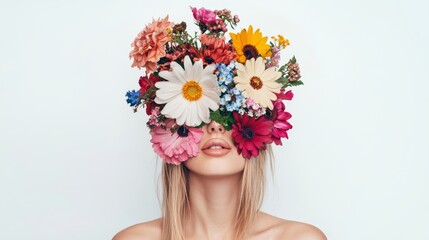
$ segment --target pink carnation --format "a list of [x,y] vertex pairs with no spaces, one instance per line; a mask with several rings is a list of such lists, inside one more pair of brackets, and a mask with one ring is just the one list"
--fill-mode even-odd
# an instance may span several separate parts
[[186,127],[179,135],[179,131],[171,132],[170,129],[174,127],[178,127],[175,122],[176,121],[170,119],[166,121],[166,128],[156,127],[150,131],[152,138],[151,140],[154,151],[162,158],[168,163],[170,163],[178,165],[182,162],[192,157],[196,156],[199,152],[199,144],[203,135],[203,130],[200,128]]
[[197,21],[207,25],[215,23],[216,19],[216,15],[213,11],[203,8],[198,9],[194,8],[191,7],[192,12],[194,17]]
[[171,38],[167,30],[172,27],[173,23],[168,21],[168,16],[163,19],[153,20],[152,23],[148,24],[143,31],[140,32],[131,45],[133,48],[129,55],[130,58],[134,58],[134,63],[133,61],[132,67],[139,67],[137,68],[145,67],[147,73],[150,73],[156,71],[156,64],[160,59],[162,57],[166,55],[165,49],[165,45]]

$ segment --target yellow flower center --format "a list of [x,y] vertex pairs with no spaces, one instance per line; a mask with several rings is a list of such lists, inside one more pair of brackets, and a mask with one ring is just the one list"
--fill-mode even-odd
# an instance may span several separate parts
[[182,87],[182,91],[183,97],[189,101],[195,101],[201,98],[202,96],[203,89],[202,88],[199,84],[199,83],[193,80],[190,81],[189,81]]
[[263,84],[263,83],[259,77],[253,76],[250,80],[250,84],[253,88],[257,90],[262,88]]

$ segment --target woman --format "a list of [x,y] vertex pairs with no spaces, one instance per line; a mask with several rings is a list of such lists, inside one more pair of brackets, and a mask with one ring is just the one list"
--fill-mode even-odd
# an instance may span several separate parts
[[326,239],[323,233],[317,228],[311,225],[281,219],[259,211],[263,196],[265,173],[265,160],[272,155],[269,148],[256,158],[248,160],[238,154],[232,140],[231,131],[225,131],[224,126],[212,120],[208,125],[203,126],[204,135],[200,144],[201,154],[186,161],[181,165],[163,164],[162,174],[164,192],[163,205],[163,217],[152,221],[134,225],[123,230],[116,235],[112,240],[177,239],[219,239],[226,240],[230,239],[273,240],[322,240]]
[[154,239],[173,240],[208,239],[261,239],[322,240],[326,238],[322,232],[311,225],[280,219],[260,211],[264,190],[266,161],[272,157],[271,144],[282,145],[281,139],[288,138],[287,131],[293,127],[288,121],[291,116],[282,100],[292,100],[293,94],[287,87],[301,85],[299,67],[294,56],[286,64],[280,65],[280,53],[290,42],[282,36],[272,37],[269,43],[258,28],[255,32],[252,25],[238,33],[230,33],[231,40],[226,40],[227,25],[236,26],[240,19],[226,10],[191,9],[200,31],[200,36],[188,34],[185,23],[173,24],[168,18],[153,20],[134,40],[130,57],[134,59],[132,66],[146,69],[146,75],[139,78],[140,90],[127,92],[127,102],[137,111],[138,107],[145,106],[149,119],[147,125],[150,129],[152,148],[164,160],[162,172],[163,188],[163,218],[132,226],[118,233],[113,240]]

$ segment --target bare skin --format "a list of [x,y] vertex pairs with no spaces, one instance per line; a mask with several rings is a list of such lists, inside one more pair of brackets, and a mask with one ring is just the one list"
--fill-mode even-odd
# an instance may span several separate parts
[[[223,130],[223,126],[213,121],[202,129],[205,133],[201,142],[200,148],[203,148],[204,144],[214,139],[221,139],[231,146],[231,151],[221,157],[215,156],[205,155],[204,151],[196,157],[185,162],[185,166],[189,169],[189,185],[191,190],[189,194],[191,206],[190,216],[183,220],[184,232],[187,240],[199,240],[203,239],[212,240],[224,240],[233,239],[234,229],[233,230],[234,215],[237,209],[239,196],[240,182],[245,163],[245,159],[238,155],[232,141],[231,132]],[[249,234],[249,240],[327,240],[326,236],[316,227],[303,223],[285,220],[260,212]],[[112,240],[139,240],[152,239],[156,240],[161,239],[161,218],[151,221],[134,225],[123,230],[116,235]]]

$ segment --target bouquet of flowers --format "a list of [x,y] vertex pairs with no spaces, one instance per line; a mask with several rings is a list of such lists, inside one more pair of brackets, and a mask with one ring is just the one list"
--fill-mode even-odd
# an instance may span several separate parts
[[303,84],[301,80],[300,69],[295,57],[291,58],[286,64],[280,66],[280,53],[291,43],[281,35],[271,37],[263,36],[261,31],[250,26],[236,33],[229,33],[229,41],[225,36],[229,28],[234,29],[240,21],[238,15],[232,16],[229,10],[210,10],[203,8],[190,8],[200,32],[188,33],[186,22],[176,23],[171,22],[168,17],[151,21],[139,34],[131,44],[132,49],[129,55],[133,60],[132,66],[145,70],[144,75],[139,78],[140,89],[126,92],[127,102],[135,111],[144,106],[149,117],[147,125],[150,130],[152,146],[156,153],[168,163],[178,164],[199,154],[198,146],[203,134],[201,127],[213,120],[223,125],[226,130],[231,130],[233,139],[239,153],[247,159],[258,156],[260,150],[273,142],[277,145],[282,145],[281,138],[288,138],[287,131],[293,127],[288,121],[292,115],[285,110],[284,100],[291,100],[294,94],[286,88]]

